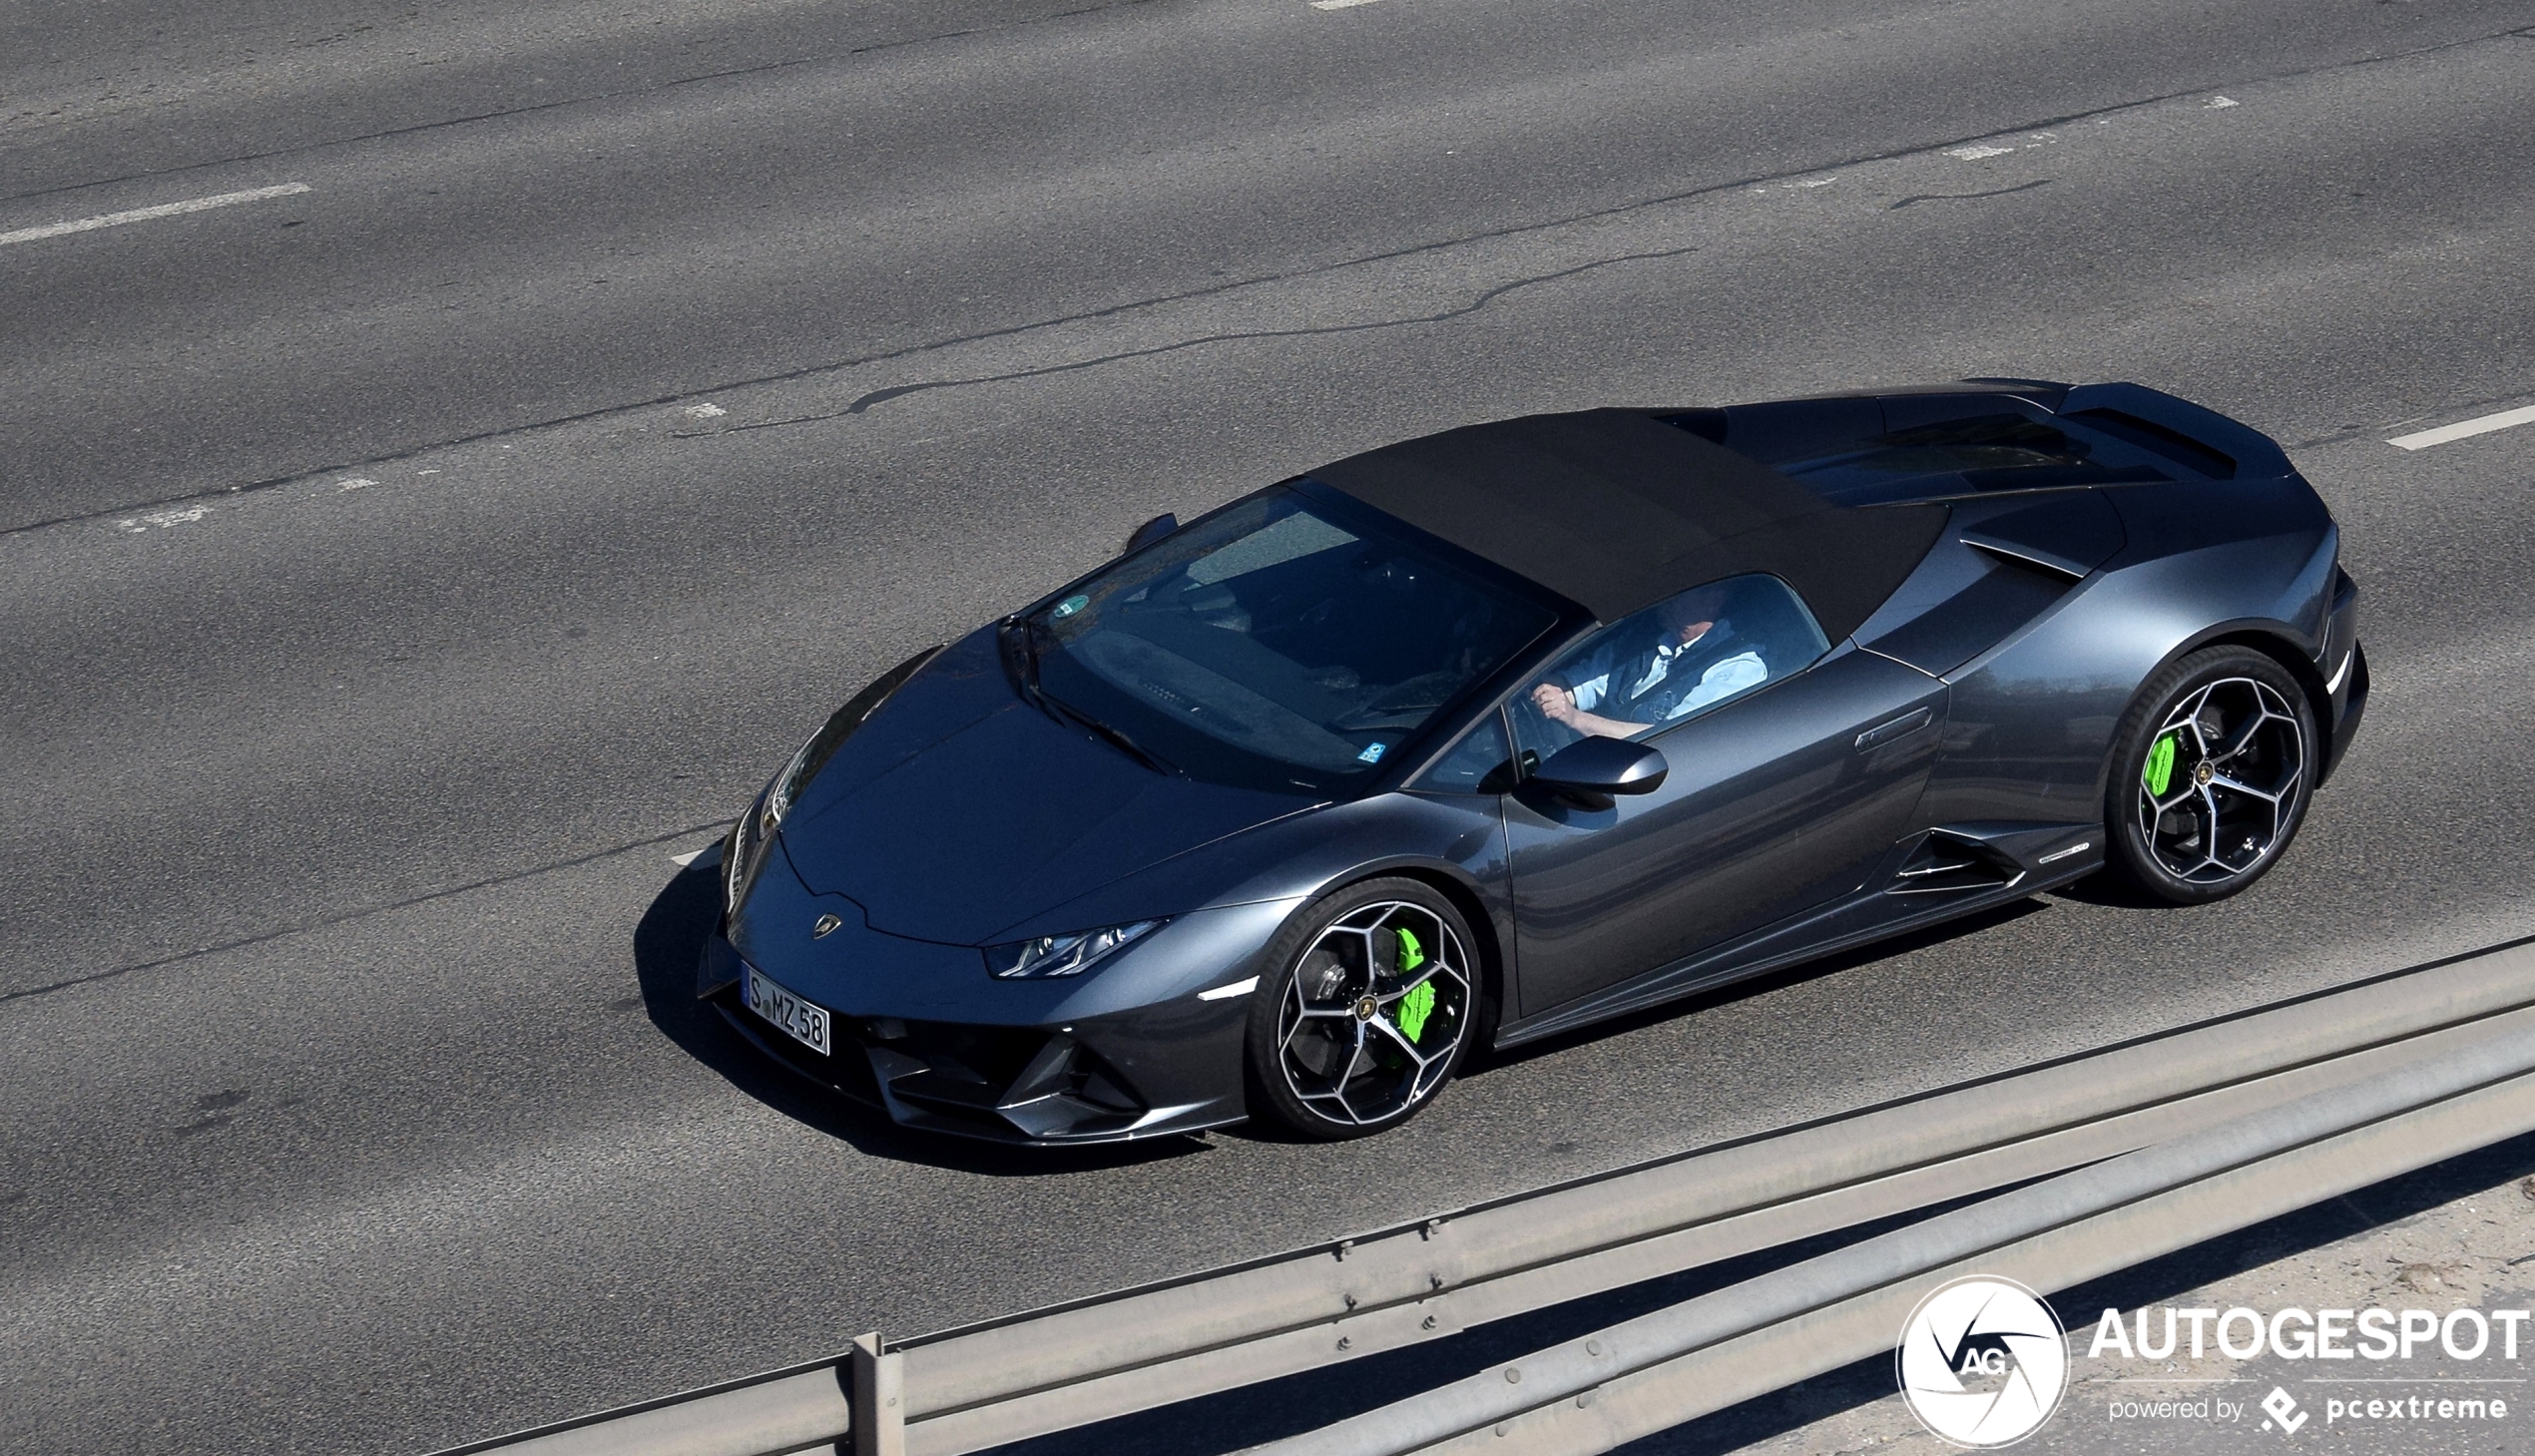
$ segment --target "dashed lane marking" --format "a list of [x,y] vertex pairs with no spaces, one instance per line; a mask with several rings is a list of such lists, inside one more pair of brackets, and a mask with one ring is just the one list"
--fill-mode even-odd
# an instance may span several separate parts
[[2391,438],[2386,443],[2408,451],[2414,451],[2457,440],[2535,422],[2535,406],[2526,406],[2478,417],[2431,429]]
[[1312,8],[1323,10],[1336,10],[1374,3],[1376,0],[1307,0]]
[[207,197],[24,229],[0,234],[0,245],[39,241],[57,237],[311,192],[309,184],[291,183],[277,186]]
[[212,506],[198,504],[117,520],[117,529],[130,534],[141,534],[153,529],[165,529],[178,525],[200,521],[211,513]]

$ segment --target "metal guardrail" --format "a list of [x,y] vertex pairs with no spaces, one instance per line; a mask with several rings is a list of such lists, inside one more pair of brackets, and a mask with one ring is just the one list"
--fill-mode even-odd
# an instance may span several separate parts
[[2018,1185],[2010,1192],[1531,1357],[1410,1400],[1268,1449],[1286,1453],[1602,1449],[1884,1349],[1919,1293],[1968,1264],[2053,1290],[2535,1127],[2535,942],[2520,942],[2027,1070],[1267,1260],[886,1346],[870,1335],[839,1358],[446,1454],[450,1456],[774,1456],[839,1442],[857,1456],[954,1456],[1448,1335],[1466,1327],[1810,1236]]
[[1959,1273],[2004,1273],[2047,1293],[2481,1146],[2494,1132],[2535,1126],[2535,1012],[2506,1016],[2506,1032],[2253,1118],[2229,1123],[2015,1191],[1950,1216],[1929,1219],[1564,1343],[1322,1430],[1253,1448],[1250,1456],[1386,1456],[1471,1449],[1573,1453],[1606,1450],[1771,1389],[1886,1351],[1918,1298]]

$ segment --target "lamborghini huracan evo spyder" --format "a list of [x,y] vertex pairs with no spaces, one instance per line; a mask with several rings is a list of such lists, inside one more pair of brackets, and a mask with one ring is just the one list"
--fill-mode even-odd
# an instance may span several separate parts
[[1699,410],[1601,409],[1475,425],[1350,456],[1182,524],[1158,517],[1116,559],[1001,621],[907,661],[846,703],[774,776],[723,845],[724,918],[703,952],[698,991],[766,1054],[915,1128],[1042,1145],[1143,1138],[1264,1117],[1307,1138],[1348,1138],[1396,1125],[1435,1097],[1461,1060],[2107,871],[2174,905],[2233,895],[2278,860],[2356,729],[2369,684],[2334,521],[2274,441],[2219,414],[2139,385],[1982,381]]

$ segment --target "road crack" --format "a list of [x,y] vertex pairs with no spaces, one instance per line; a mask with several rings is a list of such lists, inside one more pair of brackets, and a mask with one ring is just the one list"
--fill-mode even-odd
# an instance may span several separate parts
[[2050,184],[2054,179],[2043,179],[2011,187],[1966,194],[1935,194],[1911,195],[1891,204],[1886,211],[1897,211],[1921,202],[1944,200],[1973,200],[1997,197],[2030,191]]
[[[884,350],[876,353],[675,389],[671,392],[433,441],[352,461],[303,467],[247,482],[1,527],[0,541],[37,531],[122,518],[138,512],[256,493],[339,471],[359,471],[465,445],[517,438],[565,425],[596,421],[768,384],[784,383],[1050,328],[1114,317],[1135,310],[1217,296],[1261,284],[1305,280],[1372,263],[1409,258],[1481,243],[1539,235],[1574,226],[1620,219],[1721,194],[1876,163],[1924,157],[1988,138],[2060,128],[2213,92],[2212,85],[2200,85],[1939,141],[1919,143],[1669,192],[1560,216],[1423,242],[1324,263],[1270,272]],[[2525,26],[2379,55],[2226,81],[2235,90],[2370,68],[2481,45],[2535,37],[2535,26]]]
[[494,875],[393,901],[306,921],[298,924],[37,986],[0,993],[0,1006],[227,952],[262,944],[472,892],[596,862],[632,851],[688,838],[709,830],[726,830],[731,820],[718,820],[504,874]]
[[268,151],[160,168],[0,197],[3,204],[203,170],[302,156],[335,148],[556,111],[586,105],[656,95],[688,87],[831,63],[904,48],[1006,32],[1106,11],[1150,4],[1156,0],[1113,0],[1000,25],[976,27],[898,39],[682,77],[641,86],[594,92],[552,101],[493,110],[297,144]]
[[1498,298],[1515,291],[1623,263],[1666,259],[1696,253],[1701,248],[1691,245],[1676,248],[1620,254],[1492,286],[1467,303],[1433,312],[1349,323],[1219,332],[1062,363],[981,375],[920,381],[869,391],[838,410],[750,423],[711,431],[672,431],[677,437],[713,436],[826,420],[863,413],[878,404],[919,392],[1041,377],[1224,342],[1333,335],[1443,322],[1476,313]]

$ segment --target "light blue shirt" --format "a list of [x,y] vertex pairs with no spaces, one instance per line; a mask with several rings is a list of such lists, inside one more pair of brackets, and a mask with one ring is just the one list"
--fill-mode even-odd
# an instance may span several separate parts
[[[1667,714],[1667,721],[1679,718],[1767,681],[1767,669],[1757,651],[1749,649],[1711,664],[1702,675],[1699,683]],[[1693,645],[1658,649],[1655,661],[1645,677],[1630,687],[1627,697],[1633,701],[1667,679],[1675,659],[1697,646]],[[1608,670],[1593,678],[1576,684],[1572,690],[1578,709],[1591,713],[1609,697],[1610,674]]]

